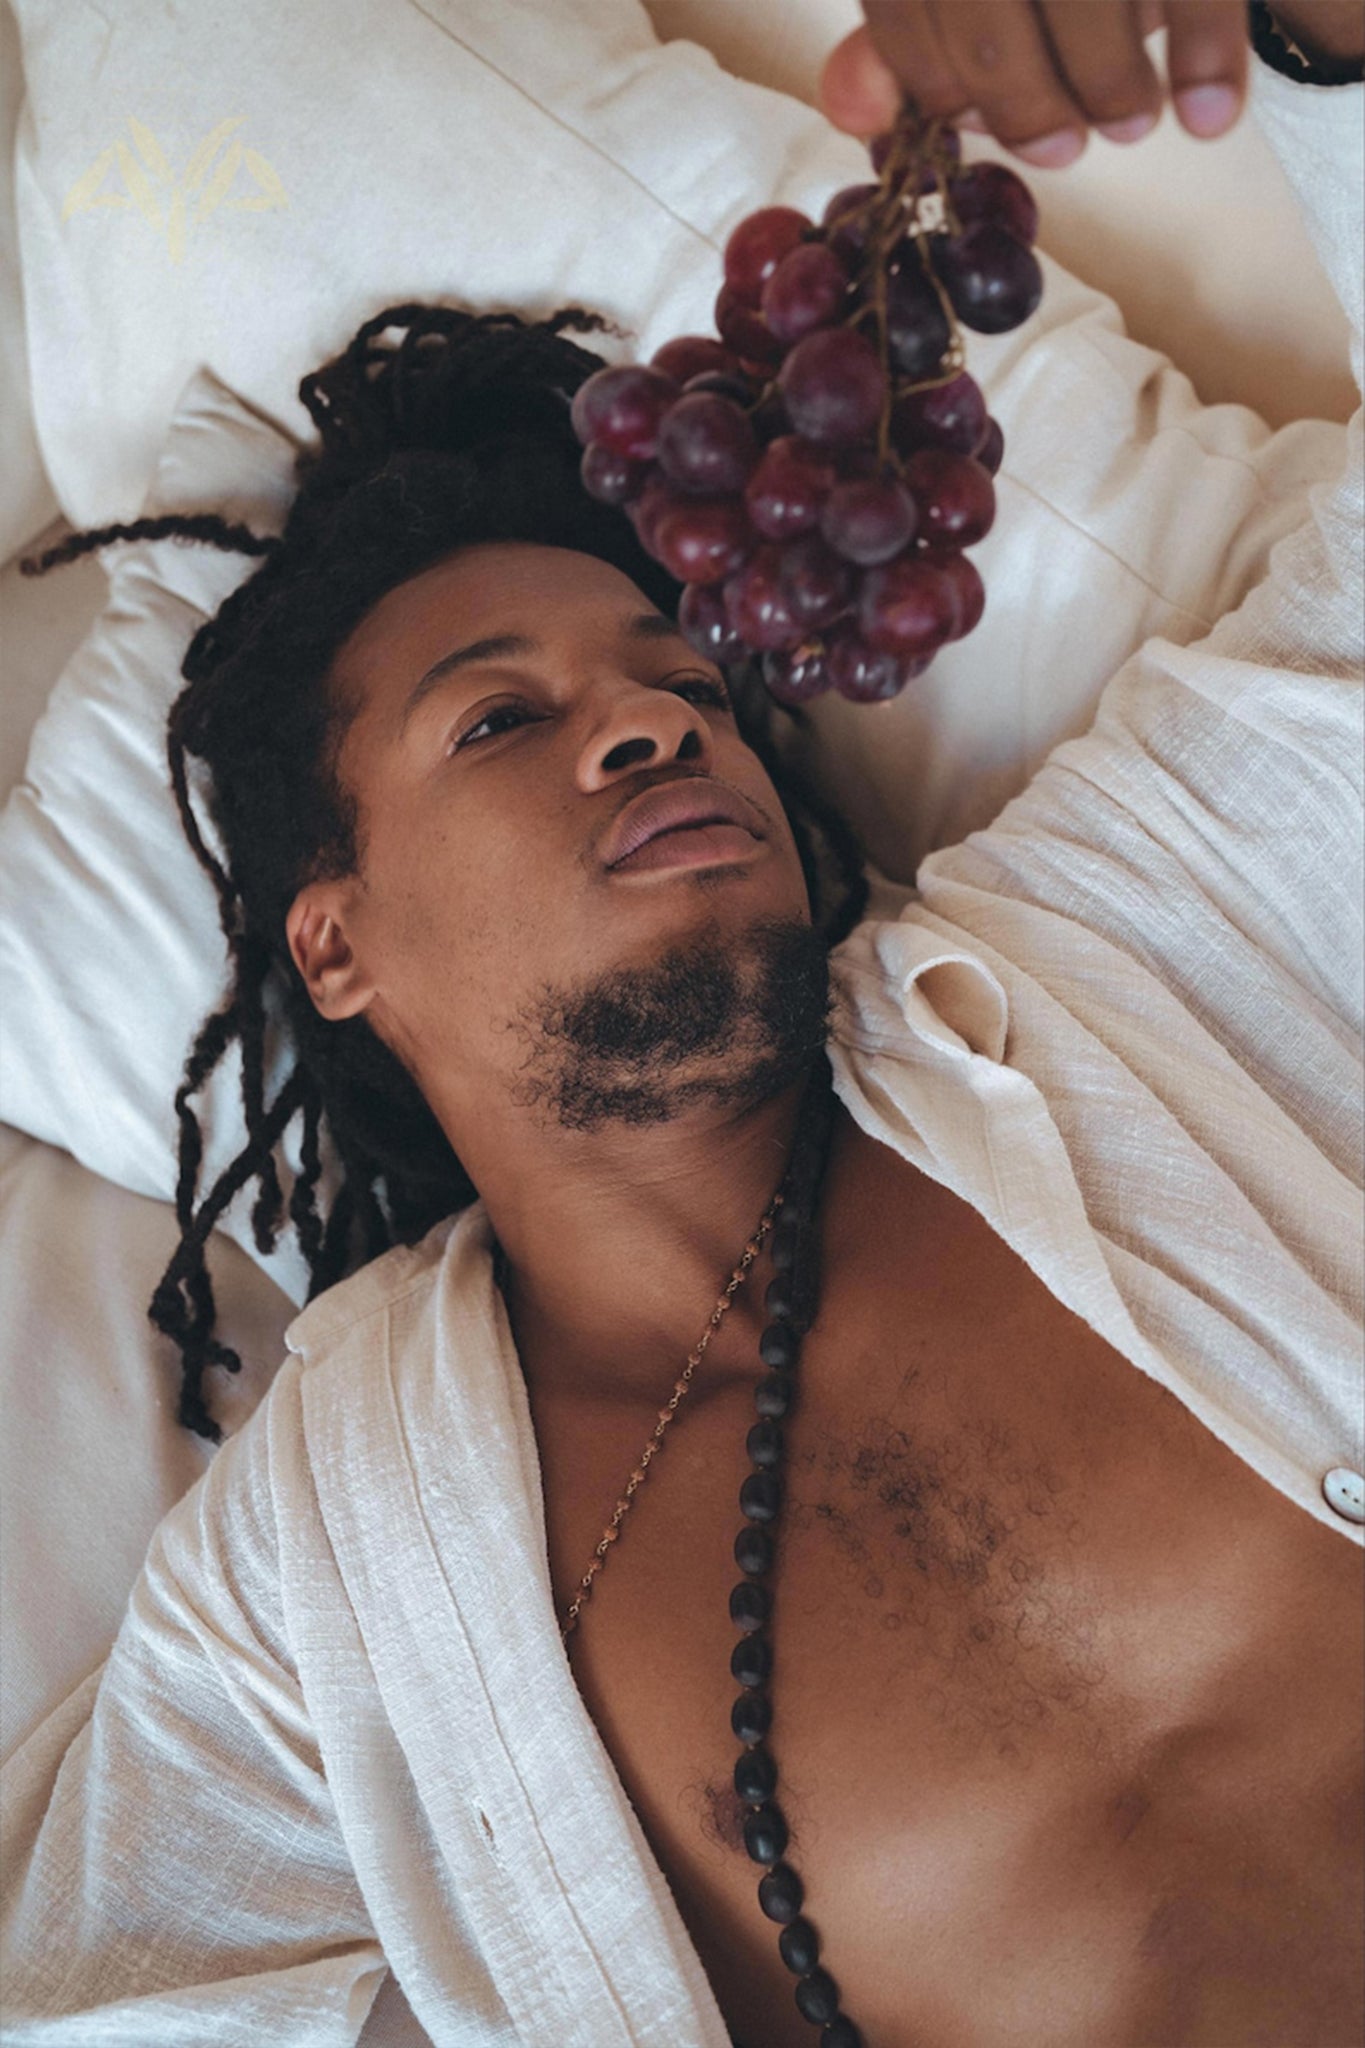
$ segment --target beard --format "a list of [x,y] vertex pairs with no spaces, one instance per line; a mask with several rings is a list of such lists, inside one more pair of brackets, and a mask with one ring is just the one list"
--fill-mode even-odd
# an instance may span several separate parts
[[552,986],[518,1022],[532,1045],[516,1100],[523,1106],[544,1106],[562,1127],[582,1132],[613,1123],[655,1126],[701,1106],[754,1107],[803,1077],[828,1041],[832,1000],[827,941],[804,920],[763,917],[739,934],[712,931],[643,966],[614,969],[582,984]]

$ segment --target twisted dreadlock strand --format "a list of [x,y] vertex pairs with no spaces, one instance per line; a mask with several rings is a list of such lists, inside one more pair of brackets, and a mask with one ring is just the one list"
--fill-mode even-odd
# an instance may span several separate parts
[[[209,1235],[232,1201],[254,1182],[251,1223],[258,1250],[268,1254],[287,1220],[308,1265],[310,1298],[395,1242],[414,1241],[477,1194],[410,1073],[360,1017],[329,1023],[315,1009],[287,948],[286,913],[307,881],[354,874],[362,856],[360,818],[336,766],[351,710],[334,681],[333,658],[380,597],[463,546],[500,539],[571,548],[613,563],[667,616],[676,617],[681,588],[642,548],[627,518],[584,492],[569,408],[575,391],[603,362],[569,335],[617,331],[598,314],[570,306],[541,321],[440,305],[400,304],[368,318],[339,355],[301,380],[298,393],[319,438],[295,457],[297,490],[280,537],[264,537],[215,513],[159,516],[71,535],[20,568],[33,576],[116,541],[173,538],[264,558],[190,641],[166,732],[171,789],[188,843],[213,886],[229,961],[226,997],[195,1034],[174,1100],[179,1136],[175,1210],[181,1238],[151,1299],[150,1320],[180,1348],[180,1422],[214,1442],[221,1436],[202,1391],[205,1371],[241,1362],[215,1335],[216,1308],[205,1256]],[[815,918],[833,944],[850,930],[867,900],[861,850],[846,823],[784,762],[773,727],[774,707],[752,663],[730,675],[740,733],[764,763],[792,826]],[[203,1192],[204,1131],[194,1103],[233,1045],[239,1049],[246,1145]],[[297,1117],[300,1167],[286,1201],[275,1152]],[[271,1102],[266,1099],[275,1050],[287,1068]],[[324,1143],[336,1172],[323,1214]]]
[[71,534],[37,557],[23,557],[19,564],[22,576],[37,576],[118,540],[154,539],[167,538],[206,542],[229,551],[257,554],[273,553],[279,544],[273,538],[256,536],[247,526],[226,522],[219,514],[198,515],[163,515]]

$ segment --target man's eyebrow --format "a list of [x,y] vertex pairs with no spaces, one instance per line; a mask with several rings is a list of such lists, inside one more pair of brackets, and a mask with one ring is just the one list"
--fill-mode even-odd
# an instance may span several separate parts
[[[536,655],[543,651],[541,643],[525,635],[512,633],[486,637],[445,654],[419,678],[409,695],[403,711],[400,730],[404,727],[430,692],[459,668],[496,661]],[[626,616],[619,625],[625,639],[641,641],[678,640],[691,647],[677,622],[658,612],[644,612]]]

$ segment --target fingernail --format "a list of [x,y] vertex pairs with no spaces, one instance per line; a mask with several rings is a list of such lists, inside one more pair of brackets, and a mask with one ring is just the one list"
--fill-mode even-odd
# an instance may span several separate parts
[[1175,103],[1183,125],[1193,134],[1200,137],[1212,137],[1222,133],[1232,124],[1238,109],[1238,96],[1232,88],[1224,84],[1208,84],[1183,89],[1175,95]]
[[950,126],[973,133],[983,134],[987,132],[986,125],[978,109],[972,107],[953,117]]
[[1060,168],[1072,162],[1081,155],[1085,146],[1085,138],[1074,130],[1062,130],[1022,145],[1007,145],[1017,155],[1032,164],[1046,168]]
[[1097,124],[1097,132],[1112,142],[1124,144],[1137,141],[1149,132],[1155,124],[1156,116],[1149,112],[1143,112],[1119,121]]

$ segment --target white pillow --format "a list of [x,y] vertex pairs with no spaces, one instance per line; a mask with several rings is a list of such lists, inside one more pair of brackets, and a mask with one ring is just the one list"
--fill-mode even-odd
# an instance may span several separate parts
[[[586,304],[638,332],[644,354],[672,334],[709,323],[725,235],[750,206],[773,196],[802,206],[867,173],[866,152],[805,104],[728,76],[694,44],[660,45],[638,0],[304,0],[286,7],[255,0],[225,10],[125,0],[94,23],[86,11],[15,0],[32,118],[20,127],[16,185],[38,439],[63,511],[78,526],[134,517],[146,493],[181,389],[200,364],[289,431],[310,432],[296,386],[382,305],[425,298],[540,315],[568,302]],[[173,190],[192,169],[203,178],[172,220]],[[224,123],[232,124],[207,166],[193,156]],[[226,181],[221,201],[197,220],[216,180]]]
[[[0,815],[0,984],[5,990],[0,1119],[66,1150],[95,1172],[140,1194],[172,1199],[176,1137],[173,1097],[194,1032],[226,989],[226,954],[212,888],[185,841],[169,782],[164,728],[187,646],[200,625],[257,563],[254,559],[169,539],[117,545],[104,552],[111,588],[102,616],[64,670],[33,733],[26,772]],[[146,507],[148,513],[213,508],[261,533],[279,533],[292,495],[294,443],[201,371],[184,395]],[[205,1097],[205,1186],[235,1156],[245,1138],[237,1094],[241,1067],[231,1056],[210,1080]],[[289,1239],[265,1266],[297,1303],[306,1295],[307,1270]],[[223,1228],[255,1258],[247,1196],[234,1205]]]

